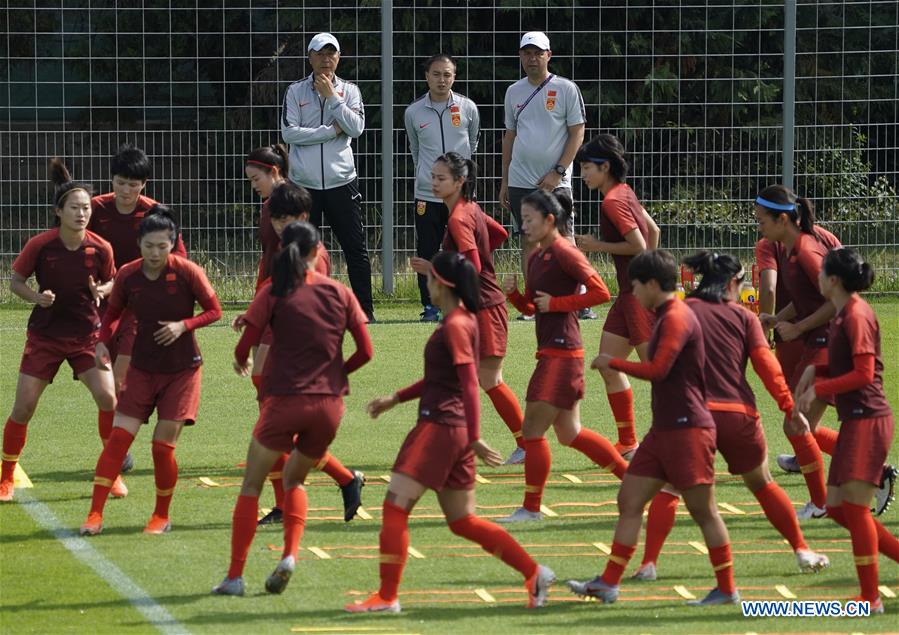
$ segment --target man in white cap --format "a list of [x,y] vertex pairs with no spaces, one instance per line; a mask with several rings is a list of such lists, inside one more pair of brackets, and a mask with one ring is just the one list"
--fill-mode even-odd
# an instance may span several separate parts
[[350,141],[362,135],[365,123],[363,103],[359,87],[335,76],[340,57],[340,44],[332,33],[317,33],[308,45],[309,61],[313,71],[309,76],[290,85],[286,92],[282,109],[281,132],[284,142],[289,144],[289,179],[310,192],[313,204],[310,219],[316,226],[321,226],[323,217],[334,233],[344,253],[352,289],[369,319],[373,319],[371,268],[362,222],[361,197]]
[[[544,32],[534,31],[523,34],[520,42],[519,55],[526,76],[513,84],[506,91],[504,103],[504,121],[506,130],[502,142],[502,179],[500,191],[500,203],[506,209],[511,210],[515,232],[520,232],[521,220],[520,203],[525,196],[539,188],[571,197],[571,175],[574,156],[583,142],[586,118],[584,102],[580,90],[572,81],[549,72],[548,67],[552,54],[549,39]],[[527,255],[533,247],[522,237],[522,268],[526,269]]]

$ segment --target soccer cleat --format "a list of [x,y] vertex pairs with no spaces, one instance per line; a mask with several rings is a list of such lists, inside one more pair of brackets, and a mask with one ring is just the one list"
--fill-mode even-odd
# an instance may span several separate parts
[[709,592],[703,600],[692,600],[687,602],[688,606],[713,606],[731,604],[736,604],[740,602],[740,598],[739,593],[735,590],[733,594],[726,594],[722,592],[716,587]]
[[578,311],[578,320],[594,320],[599,319],[597,315],[591,308],[587,307]]
[[777,464],[785,473],[801,473],[801,469],[797,459],[796,459],[795,455],[787,454],[779,454],[776,459]]
[[9,502],[13,501],[14,497],[14,481],[2,481],[0,484],[0,502]]
[[[870,615],[884,614],[884,606],[881,598],[879,596],[875,601],[869,602],[870,606]],[[851,601],[858,602],[865,602],[861,596],[857,596]]]
[[525,584],[528,594],[528,608],[539,608],[545,606],[547,599],[550,587],[556,579],[554,572],[544,565],[538,565],[537,572],[527,580]]
[[221,583],[212,588],[212,594],[220,595],[243,596],[245,591],[243,578],[241,576],[234,578],[230,578],[226,576]]
[[797,512],[797,518],[800,520],[819,519],[825,517],[827,514],[826,508],[821,508],[817,506],[810,500],[804,507]]
[[365,600],[358,600],[353,603],[344,606],[345,611],[352,613],[382,612],[391,613],[401,613],[401,607],[398,598],[388,602],[380,597],[379,592],[374,592]]
[[439,308],[429,304],[430,305],[425,305],[422,313],[420,313],[420,322],[438,322],[440,319],[440,312]]
[[829,558],[823,554],[819,554],[810,550],[797,550],[795,553],[800,571],[804,573],[815,573],[830,566]]
[[567,584],[570,590],[577,595],[581,597],[589,597],[594,598],[606,604],[611,604],[618,600],[619,592],[619,585],[612,586],[605,583],[600,576],[588,581],[582,582],[574,580],[569,580]]
[[517,447],[504,462],[503,465],[516,465],[523,464],[525,460],[525,451],[522,447]]
[[641,565],[637,571],[631,576],[632,579],[640,581],[653,581],[657,580],[657,572],[655,563],[650,562]]
[[629,446],[624,445],[620,443],[616,442],[614,446],[616,450],[621,456],[625,461],[631,461],[634,455],[639,447],[639,443]]
[[879,516],[889,508],[894,499],[895,485],[899,471],[891,465],[885,465],[883,468],[881,481],[874,493],[874,504],[871,511],[875,516]]
[[84,536],[92,536],[100,534],[102,531],[103,526],[102,521],[102,515],[96,512],[90,512],[85,523],[79,528],[79,535]]
[[169,532],[171,529],[171,523],[169,519],[152,514],[150,519],[142,532],[145,534],[154,535],[160,535]]
[[533,315],[520,314],[516,319],[518,321],[533,321],[536,317]]
[[130,472],[134,466],[134,460],[132,454],[130,452],[126,453],[126,454],[119,472],[123,474]]
[[265,588],[269,593],[280,594],[285,590],[292,575],[295,569],[295,560],[293,556],[287,556],[281,560],[271,575],[265,580]]
[[365,477],[363,473],[356,470],[352,470],[353,476],[353,480],[346,485],[340,487],[343,500],[345,522],[350,522],[356,514],[358,509],[361,505],[361,491],[365,484]]
[[514,511],[511,515],[502,518],[496,519],[496,522],[503,523],[514,523],[532,521],[540,521],[544,518],[542,512],[533,512],[521,507]]
[[283,523],[283,512],[279,507],[274,507],[273,509],[257,522],[257,526],[264,526],[274,524],[279,524]]
[[117,476],[112,485],[110,491],[110,496],[113,498],[123,498],[128,495],[129,491],[123,480],[121,476]]

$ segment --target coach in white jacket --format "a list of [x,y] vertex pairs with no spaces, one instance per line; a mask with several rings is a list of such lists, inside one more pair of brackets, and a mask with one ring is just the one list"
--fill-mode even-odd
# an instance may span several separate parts
[[363,102],[358,86],[335,76],[340,57],[340,44],[331,33],[319,33],[310,40],[308,51],[312,74],[290,85],[286,92],[282,109],[281,132],[284,142],[289,144],[289,179],[311,192],[313,204],[310,219],[316,226],[321,226],[323,217],[334,233],[345,255],[350,282],[355,295],[369,318],[373,319],[371,268],[362,222],[361,197],[351,144],[351,140],[362,135],[365,123]]

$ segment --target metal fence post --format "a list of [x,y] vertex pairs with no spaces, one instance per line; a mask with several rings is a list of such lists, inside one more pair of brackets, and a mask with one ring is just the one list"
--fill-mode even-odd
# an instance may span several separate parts
[[796,61],[796,0],[786,0],[785,4],[784,27],[784,66],[783,89],[783,135],[782,184],[793,190],[795,131],[795,83]]
[[394,201],[393,190],[394,182],[393,159],[393,34],[392,1],[388,0],[381,3],[381,28],[382,110],[382,279],[382,289],[385,294],[392,294],[394,290],[393,270],[394,248]]

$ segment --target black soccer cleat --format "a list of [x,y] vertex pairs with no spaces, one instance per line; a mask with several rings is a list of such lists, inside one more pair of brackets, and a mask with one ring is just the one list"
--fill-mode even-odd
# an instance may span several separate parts
[[129,452],[126,454],[120,469],[120,474],[125,474],[129,472],[133,469],[134,465],[134,460],[132,454]]
[[283,513],[281,509],[275,506],[270,512],[257,522],[257,526],[265,526],[275,524],[283,524]]
[[887,464],[883,468],[880,484],[875,491],[873,505],[871,511],[875,516],[879,516],[889,508],[895,497],[895,485],[899,471],[894,466]]
[[345,522],[350,522],[355,516],[359,507],[361,506],[361,491],[365,484],[365,477],[363,473],[356,470],[352,470],[354,477],[352,481],[346,485],[340,487],[344,506],[344,516]]

